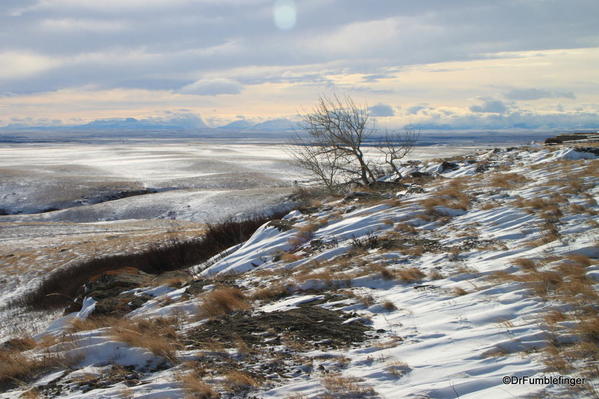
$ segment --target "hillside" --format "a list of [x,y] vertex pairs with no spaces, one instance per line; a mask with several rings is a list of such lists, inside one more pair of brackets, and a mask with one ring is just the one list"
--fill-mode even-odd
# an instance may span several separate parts
[[[405,178],[396,183],[391,175],[376,188],[353,192],[342,198],[330,198],[306,189],[297,194],[305,204],[285,216],[262,225],[245,241],[190,269],[153,276],[128,267],[93,277],[80,292],[80,306],[52,322],[43,334],[28,336],[26,332],[4,343],[0,355],[0,397],[125,398],[433,398],[594,397],[598,396],[599,324],[599,204],[599,160],[584,148],[538,146],[495,150],[447,159],[406,162],[401,171]],[[518,377],[541,378],[561,376],[562,380],[517,383]]]

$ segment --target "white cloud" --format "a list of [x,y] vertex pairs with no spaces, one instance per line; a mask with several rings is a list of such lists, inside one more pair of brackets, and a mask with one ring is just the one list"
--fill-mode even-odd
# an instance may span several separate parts
[[507,112],[508,108],[505,103],[499,100],[489,99],[484,99],[482,105],[475,105],[470,107],[470,111],[477,113],[495,113],[502,114]]
[[535,100],[547,98],[565,98],[574,99],[576,98],[573,92],[569,91],[558,91],[542,89],[532,88],[522,88],[520,89],[513,89],[505,94],[506,98],[514,100]]
[[180,89],[181,93],[187,94],[208,95],[213,96],[223,94],[240,94],[244,87],[238,82],[230,79],[217,78],[215,79],[207,79],[199,80]]
[[378,117],[391,117],[395,115],[395,112],[393,108],[389,105],[381,103],[380,103],[373,106],[369,107],[369,111],[371,116]]
[[62,63],[59,60],[48,57],[42,55],[18,51],[9,51],[5,52],[0,52],[0,80],[16,79],[20,79],[35,75],[60,65]]
[[75,32],[80,31],[101,32],[115,32],[127,30],[129,27],[125,21],[111,20],[85,19],[64,18],[60,19],[46,19],[40,22],[40,27],[43,29],[48,31],[63,32]]

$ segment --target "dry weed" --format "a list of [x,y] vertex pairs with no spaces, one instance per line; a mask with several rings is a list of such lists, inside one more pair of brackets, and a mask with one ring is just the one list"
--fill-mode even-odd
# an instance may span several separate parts
[[222,287],[214,290],[205,295],[202,299],[202,302],[199,307],[201,316],[213,318],[222,316],[240,310],[248,310],[251,306],[246,300],[245,296],[240,289],[233,287]]

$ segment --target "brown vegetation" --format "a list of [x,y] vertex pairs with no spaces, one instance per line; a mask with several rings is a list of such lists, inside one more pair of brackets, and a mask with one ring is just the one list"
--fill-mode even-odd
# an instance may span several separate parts
[[[203,237],[186,241],[172,240],[159,246],[155,246],[138,253],[100,257],[57,270],[44,279],[36,288],[18,300],[14,305],[22,305],[36,309],[48,309],[64,306],[73,300],[81,286],[96,275],[128,267],[137,269],[150,273],[159,273],[188,267],[202,262],[230,247],[248,239],[258,227],[270,220],[271,216],[257,216],[243,221],[229,220],[219,224],[208,225]],[[280,215],[272,215],[273,218]]]
[[176,319],[172,318],[157,318],[153,319],[136,321],[128,319],[119,319],[115,325],[112,325],[110,330],[114,338],[131,346],[144,348],[149,350],[155,355],[163,357],[173,363],[177,362],[176,353],[177,349],[181,349],[176,328]]
[[222,287],[214,290],[205,295],[202,299],[202,302],[199,307],[201,316],[213,318],[228,314],[235,311],[250,309],[251,305],[247,302],[246,297],[240,289],[233,287]]
[[528,182],[530,180],[525,177],[519,174],[513,173],[499,173],[491,176],[489,184],[493,187],[508,189],[514,188],[514,187]]

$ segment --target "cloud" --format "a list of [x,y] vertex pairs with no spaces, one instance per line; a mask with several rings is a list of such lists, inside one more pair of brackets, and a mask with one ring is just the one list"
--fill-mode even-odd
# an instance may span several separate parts
[[596,129],[599,124],[599,114],[587,111],[567,112],[555,112],[541,113],[528,110],[522,110],[508,111],[504,113],[444,113],[442,109],[433,109],[427,118],[422,118],[416,122],[406,125],[406,128],[428,130],[497,130],[532,129]]
[[0,81],[5,80],[26,78],[44,72],[60,65],[59,61],[42,55],[26,52],[21,52],[9,51],[7,52],[0,52]]
[[395,112],[393,108],[389,105],[381,103],[375,105],[368,108],[371,116],[376,117],[391,117],[395,115]]
[[428,105],[424,104],[425,105],[420,105],[412,106],[407,109],[407,113],[413,115],[415,115],[422,110],[426,110],[428,107]]
[[121,32],[129,29],[131,27],[125,21],[111,20],[104,20],[84,18],[80,19],[70,18],[62,18],[60,19],[46,19],[40,22],[40,26],[41,28],[51,32],[85,32],[85,31],[101,33],[112,32]]
[[488,99],[484,99],[483,105],[476,105],[469,107],[470,111],[478,113],[495,113],[502,114],[507,112],[508,108],[505,103],[499,100]]
[[[143,89],[154,94],[153,99],[174,94],[172,106],[190,106],[188,93],[209,96],[242,94],[232,102],[230,97],[205,99],[201,106],[210,109],[226,109],[229,116],[248,110],[259,96],[260,110],[253,109],[252,116],[270,111],[273,117],[286,116],[272,108],[296,109],[307,104],[324,88],[339,88],[372,104],[460,102],[485,94],[490,86],[506,88],[503,100],[533,99],[549,95],[553,98],[574,98],[574,93],[585,103],[596,101],[588,82],[595,81],[596,73],[592,69],[599,46],[599,26],[596,22],[599,4],[596,0],[572,0],[568,2],[528,0],[490,1],[465,0],[412,2],[396,1],[365,2],[361,0],[295,1],[297,15],[293,29],[279,30],[273,21],[274,0],[3,0],[0,11],[0,93],[14,93],[10,109],[33,116],[48,112],[48,93],[91,86],[99,90],[122,89]],[[16,98],[37,93],[47,97],[26,109],[18,107]],[[430,68],[418,87],[403,77],[412,70],[425,71],[425,65]],[[473,112],[486,113],[507,112],[496,105],[483,103],[472,106]],[[531,66],[533,57],[543,72],[532,77],[528,69],[522,74],[521,66]],[[542,89],[544,76],[557,76],[559,81],[550,82],[561,91]],[[87,120],[83,104],[78,104],[77,111],[63,104],[63,112],[76,112]],[[552,48],[570,61],[543,58]],[[477,69],[478,64],[491,59],[501,59],[494,66]],[[512,74],[507,81],[497,81],[506,71]],[[516,82],[523,87],[509,91]],[[429,110],[413,110],[417,116]]]
[[543,89],[531,88],[525,89],[513,89],[506,93],[505,96],[506,98],[514,100],[536,100],[546,98],[565,98],[574,99],[576,98],[573,92],[569,91],[552,91]]
[[199,80],[180,89],[180,93],[189,94],[205,95],[214,96],[224,94],[240,94],[244,87],[238,82],[233,80],[221,78],[216,78],[218,79]]

